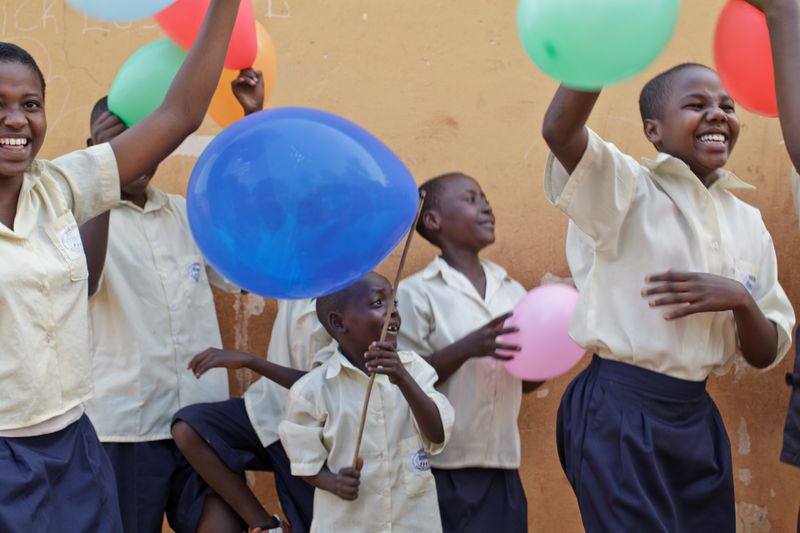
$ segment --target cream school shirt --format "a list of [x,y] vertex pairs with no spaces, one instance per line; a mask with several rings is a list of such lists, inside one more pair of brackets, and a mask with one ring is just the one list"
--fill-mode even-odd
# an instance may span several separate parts
[[[398,341],[399,348],[428,356],[459,340],[496,317],[512,310],[525,294],[523,286],[509,277],[503,268],[489,261],[481,260],[487,282],[485,298],[481,298],[472,284],[463,274],[449,266],[441,257],[437,257],[423,270],[401,281],[398,290],[398,308],[402,321]],[[436,386],[447,397],[456,410],[456,418],[451,441],[443,452],[432,459],[432,467],[447,469],[473,467],[515,469],[521,464],[520,440],[517,422],[521,402],[522,382],[507,372],[502,362],[490,357],[469,359],[445,381]]]
[[75,420],[81,415],[80,404],[91,396],[91,367],[87,305],[88,272],[78,227],[82,223],[107,210],[120,199],[119,176],[115,157],[109,143],[70,153],[52,161],[36,160],[24,174],[13,231],[0,223],[0,366],[0,432],[28,428],[72,411]]
[[222,347],[210,282],[234,293],[239,290],[227,283],[206,264],[193,239],[188,223],[184,198],[149,187],[144,210],[130,201],[121,201],[111,212],[107,255],[100,287],[89,303],[92,338],[94,397],[86,403],[87,411],[101,440],[107,442],[133,442],[169,439],[171,417],[181,407],[200,402],[222,401],[229,397],[227,370],[220,368],[210,370],[199,379],[186,367],[193,356],[210,347]]
[[548,159],[545,175],[545,195],[570,217],[572,225],[566,251],[570,265],[581,270],[575,277],[581,293],[570,326],[570,334],[577,343],[609,359],[613,359],[686,380],[703,381],[711,371],[721,375],[729,369],[740,350],[732,312],[702,313],[666,322],[663,316],[670,308],[652,309],[641,293],[646,275],[671,270],[714,273],[743,283],[767,318],[778,326],[777,365],[791,345],[791,333],[795,318],[793,309],[777,278],[777,263],[772,241],[757,209],[738,199],[730,190],[752,188],[728,171],[716,170],[717,180],[707,189],[681,160],[665,154],[639,163],[590,131],[587,149],[571,177],[551,154]]
[[[307,371],[311,369],[318,355],[321,362],[337,350],[336,345],[316,317],[316,299],[302,299],[298,300],[277,300],[278,308],[269,343],[267,358],[270,362],[299,370]],[[279,440],[278,426],[284,417],[284,409],[288,395],[288,390],[262,376],[246,390],[243,397],[248,416],[264,448]]]
[[[398,352],[400,359],[411,376],[438,407],[445,434],[445,442],[436,445],[423,437],[407,403],[399,388],[390,383],[386,375],[377,375],[372,392],[360,454],[364,463],[361,471],[359,495],[355,501],[346,501],[327,491],[316,489],[314,499],[314,519],[311,532],[371,532],[394,531],[402,532],[441,531],[441,522],[434,480],[430,470],[428,455],[439,453],[448,441],[453,423],[453,408],[445,397],[433,388],[437,374],[421,357],[411,352]],[[325,464],[334,473],[347,466],[351,466],[364,398],[369,378],[350,363],[344,355],[339,351],[298,381],[290,390],[285,421],[279,425],[281,440],[291,462],[292,474],[298,476],[315,476]]]

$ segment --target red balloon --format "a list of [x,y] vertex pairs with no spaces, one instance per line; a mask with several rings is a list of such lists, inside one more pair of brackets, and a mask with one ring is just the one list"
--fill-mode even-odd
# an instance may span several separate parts
[[762,12],[743,0],[730,0],[723,9],[717,23],[714,39],[714,59],[721,81],[735,101],[750,111],[765,116],[773,117],[778,116],[771,48],[765,16]]
[[[197,37],[209,5],[209,0],[178,0],[171,5],[155,15],[156,21],[175,43],[185,50],[189,50]],[[252,66],[257,50],[257,44],[254,18],[251,0],[241,0],[239,9],[228,48],[224,67],[231,69],[243,69]]]

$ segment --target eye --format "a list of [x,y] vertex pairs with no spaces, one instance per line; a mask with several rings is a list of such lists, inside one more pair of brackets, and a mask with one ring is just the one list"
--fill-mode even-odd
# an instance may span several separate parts
[[721,107],[725,112],[730,113],[736,112],[735,111],[735,106],[731,104],[727,103],[728,104],[722,104]]
[[702,104],[697,102],[693,102],[685,105],[684,108],[696,110],[699,110],[703,108]]
[[374,300],[372,303],[373,307],[381,307],[385,304],[384,303],[383,299],[379,299],[381,298]]
[[25,102],[24,103],[23,105],[26,110],[35,110],[40,108],[41,106],[38,101],[30,100]]

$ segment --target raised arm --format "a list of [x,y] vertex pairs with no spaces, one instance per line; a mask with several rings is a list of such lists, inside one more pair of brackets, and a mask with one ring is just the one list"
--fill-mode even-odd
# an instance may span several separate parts
[[751,4],[764,12],[769,30],[773,59],[777,97],[781,126],[787,150],[795,168],[800,170],[800,7],[797,0],[746,0]]
[[239,0],[211,0],[203,26],[193,46],[175,77],[164,100],[159,108],[111,141],[119,169],[120,181],[124,185],[146,173],[174,151],[186,137],[197,129],[201,124],[219,79],[239,4]]
[[562,86],[558,88],[546,112],[543,125],[542,134],[549,148],[568,173],[572,173],[580,161],[587,146],[588,140],[588,133],[585,125],[597,99],[600,93],[579,91]]

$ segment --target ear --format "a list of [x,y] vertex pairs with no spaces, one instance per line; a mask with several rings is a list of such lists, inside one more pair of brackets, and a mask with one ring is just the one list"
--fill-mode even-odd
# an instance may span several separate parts
[[662,139],[662,126],[660,120],[656,119],[645,119],[643,126],[644,133],[648,140],[653,144],[657,146],[659,145]]
[[440,230],[441,224],[441,220],[439,214],[434,210],[428,210],[422,214],[422,219],[423,225],[428,232],[436,232]]
[[344,324],[342,316],[338,313],[334,312],[330,312],[328,316],[328,324],[333,332],[340,333],[344,333],[348,330]]

